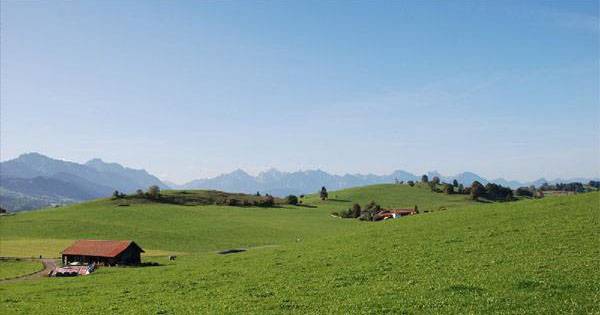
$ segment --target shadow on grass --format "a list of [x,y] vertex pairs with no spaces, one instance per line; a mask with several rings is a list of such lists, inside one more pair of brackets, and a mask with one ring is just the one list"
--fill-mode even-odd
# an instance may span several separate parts
[[300,207],[311,208],[317,208],[317,206],[305,204],[299,204],[296,206]]
[[339,202],[343,202],[347,203],[351,202],[351,200],[341,199],[327,199],[328,201]]
[[239,253],[247,251],[246,249],[228,249],[230,250],[226,250],[218,252],[218,254],[225,255],[230,254]]

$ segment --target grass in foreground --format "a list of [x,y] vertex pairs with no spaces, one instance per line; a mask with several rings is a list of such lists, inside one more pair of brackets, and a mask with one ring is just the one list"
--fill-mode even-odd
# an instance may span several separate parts
[[[173,262],[161,261],[164,266],[143,268],[103,268],[91,276],[66,279],[47,279],[0,285],[3,313],[78,313],[104,309],[118,313],[280,313],[289,311],[299,313],[597,313],[600,293],[599,193],[495,204],[466,203],[448,210],[379,223],[370,223],[329,218],[329,209],[343,202],[327,201],[312,209],[265,209],[232,224],[247,230],[242,237],[258,239],[264,234],[270,243],[279,240],[278,247],[262,247],[242,253],[225,256],[202,252],[207,246],[186,242],[178,244],[179,240],[194,239],[201,243],[214,241],[194,237],[203,229],[211,228],[224,239],[221,244],[244,244],[249,240],[232,237],[213,217],[224,219],[231,215],[232,208],[210,208],[207,213],[195,208],[167,208],[133,209],[148,212],[147,221],[140,215],[137,229],[128,230],[145,236],[140,227],[151,223],[161,211],[182,211],[183,219],[198,218],[189,227],[168,233],[168,228],[158,229],[154,248],[171,249],[178,246],[192,253]],[[33,227],[19,235],[41,237],[36,217],[26,216]],[[118,227],[126,228],[133,222],[112,213],[112,219],[120,218]],[[9,235],[19,234],[11,225],[20,225],[20,221],[7,223]],[[64,227],[62,234],[75,235],[82,232]],[[299,240],[290,237],[300,232],[308,236]],[[351,194],[364,196],[364,200],[372,198],[359,190]],[[74,298],[72,292],[87,292]],[[251,225],[241,224],[250,219]],[[193,228],[200,223],[201,229]]]

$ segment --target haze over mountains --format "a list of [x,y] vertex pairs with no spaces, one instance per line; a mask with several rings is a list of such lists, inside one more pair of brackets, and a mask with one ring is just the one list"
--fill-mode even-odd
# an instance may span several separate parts
[[[194,180],[183,185],[165,182],[143,170],[131,169],[116,163],[108,163],[98,159],[93,159],[83,164],[50,158],[38,153],[28,153],[11,160],[0,163],[0,206],[11,211],[28,210],[110,196],[114,190],[130,193],[138,189],[145,189],[152,185],[157,185],[163,189],[169,188],[180,189],[212,189],[233,192],[254,193],[258,192],[281,196],[292,194],[305,194],[315,192],[324,186],[331,190],[382,183],[393,183],[397,181],[420,180],[421,176],[400,170],[395,171],[389,175],[357,174],[335,175],[319,170],[311,170],[291,172],[284,172],[273,169],[252,176],[242,170],[238,170],[212,178]],[[538,186],[544,183],[567,182],[589,182],[589,178],[556,179],[550,181],[542,178],[533,182],[523,182],[500,179],[489,180],[471,172],[465,172],[452,176],[443,176],[436,171],[428,173],[428,177],[439,176],[442,181],[450,182],[455,179],[460,183],[469,185],[476,180],[484,183],[493,182],[513,188],[532,185]]]
[[137,170],[124,167],[116,163],[106,163],[99,159],[94,159],[82,164],[49,158],[38,153],[30,153],[22,155],[15,159],[0,163],[0,205],[4,208],[14,211],[33,209],[58,204],[62,204],[110,196],[114,190],[126,192],[133,192],[137,189],[146,188],[151,185],[157,185],[162,188],[168,188],[159,179],[143,170]]

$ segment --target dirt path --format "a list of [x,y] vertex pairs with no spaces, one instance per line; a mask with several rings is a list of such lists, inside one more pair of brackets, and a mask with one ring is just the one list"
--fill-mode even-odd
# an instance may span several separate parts
[[57,259],[36,259],[34,260],[40,261],[43,265],[44,269],[36,272],[34,273],[23,275],[13,278],[0,281],[0,283],[14,282],[19,281],[26,280],[35,279],[43,277],[46,277],[50,271],[55,269],[57,265]]

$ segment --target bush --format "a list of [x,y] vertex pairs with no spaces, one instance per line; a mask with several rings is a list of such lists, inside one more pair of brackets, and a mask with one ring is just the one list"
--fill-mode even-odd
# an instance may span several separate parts
[[327,189],[323,186],[320,192],[320,196],[321,200],[326,200],[328,198],[328,194]]
[[453,186],[449,184],[444,184],[443,192],[446,194],[450,194],[449,195],[454,193],[454,186]]
[[367,204],[363,210],[361,212],[359,218],[360,220],[369,221],[373,221],[374,219],[375,214],[379,212],[381,209],[380,205],[379,205],[373,201],[371,201],[371,202]]
[[509,201],[513,199],[513,193],[511,189],[507,187],[503,187],[503,186],[492,183],[488,183],[485,187],[485,195],[488,199],[498,201]]
[[470,193],[472,199],[475,200],[476,200],[481,197],[485,196],[486,192],[486,190],[484,186],[479,182],[478,181],[474,181],[471,186]]
[[228,199],[227,201],[227,205],[230,206],[238,206],[240,205],[240,201],[236,199],[235,199],[231,198],[233,199]]
[[147,194],[150,199],[155,199],[155,200],[160,198],[160,189],[158,186],[154,185],[153,185],[149,187],[148,190]]
[[415,186],[415,182],[411,180],[410,180],[406,183],[411,187]]
[[527,187],[519,187],[515,192],[516,196],[527,197],[532,197],[534,196],[534,192],[532,191]]
[[428,176],[426,175],[422,175],[421,180],[421,182],[426,183],[428,183]]
[[297,205],[298,203],[298,197],[294,195],[290,195],[286,197],[286,203],[292,205]]
[[266,195],[266,196],[259,201],[258,200],[257,206],[264,207],[272,207],[274,204],[274,198],[270,195]]
[[120,194],[118,190],[115,190],[112,195],[112,199],[116,199],[120,198]]
[[362,209],[361,209],[360,205],[356,203],[357,204],[354,204],[350,210],[351,214],[351,215],[353,218],[357,218],[360,217]]

